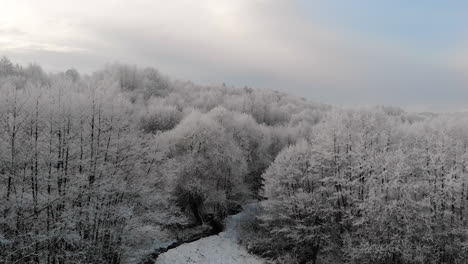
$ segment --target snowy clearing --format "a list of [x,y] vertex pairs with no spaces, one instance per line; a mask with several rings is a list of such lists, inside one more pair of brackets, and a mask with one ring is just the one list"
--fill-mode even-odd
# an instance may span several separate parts
[[253,205],[249,205],[244,208],[244,211],[238,214],[228,217],[225,223],[225,231],[220,233],[221,234],[204,238],[194,242],[182,245],[165,253],[160,255],[154,264],[183,264],[187,263],[210,264],[261,264],[265,263],[263,260],[247,252],[247,250],[238,243],[238,228],[240,223],[246,215],[245,211],[250,209]]

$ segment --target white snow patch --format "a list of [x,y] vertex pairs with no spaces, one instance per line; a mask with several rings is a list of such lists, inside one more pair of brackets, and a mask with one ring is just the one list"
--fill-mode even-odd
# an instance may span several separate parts
[[241,221],[246,215],[245,211],[255,205],[247,205],[242,213],[228,217],[225,222],[225,231],[217,235],[204,238],[194,242],[182,245],[165,253],[160,255],[154,264],[184,264],[188,263],[199,264],[261,264],[265,263],[263,260],[247,252],[247,250],[238,243],[238,229]]

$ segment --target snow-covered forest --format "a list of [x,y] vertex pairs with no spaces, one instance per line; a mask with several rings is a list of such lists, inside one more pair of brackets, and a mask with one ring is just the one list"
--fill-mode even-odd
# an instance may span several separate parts
[[248,204],[258,203],[257,209],[240,224],[238,238],[240,248],[268,263],[466,263],[468,256],[468,115],[461,113],[442,114],[406,112],[399,108],[385,106],[345,108],[316,103],[283,93],[246,87],[206,86],[170,79],[154,69],[113,63],[92,74],[81,74],[73,69],[47,74],[37,65],[20,66],[3,57],[0,62],[0,263],[38,263],[57,264],[80,263],[140,263],[155,250],[174,241],[182,241],[186,233],[213,227]]

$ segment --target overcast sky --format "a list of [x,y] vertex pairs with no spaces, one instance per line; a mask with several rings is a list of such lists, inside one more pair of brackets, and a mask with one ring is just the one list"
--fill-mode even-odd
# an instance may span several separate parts
[[25,64],[35,61],[49,71],[58,71],[73,67],[88,73],[98,69],[108,62],[120,62],[154,67],[175,79],[190,80],[201,84],[224,83],[229,85],[276,89],[321,102],[347,105],[366,104],[388,104],[423,110],[453,110],[468,109],[468,1],[460,0],[443,1],[437,0],[355,0],[160,0],[0,0],[0,55],[8,55],[13,61]]

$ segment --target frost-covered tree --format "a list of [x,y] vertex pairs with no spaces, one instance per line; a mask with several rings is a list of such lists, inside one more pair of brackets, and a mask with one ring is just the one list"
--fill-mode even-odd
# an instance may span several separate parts
[[244,176],[244,180],[252,191],[254,196],[257,196],[262,186],[262,180],[261,175],[271,162],[272,160],[272,156],[268,149],[271,143],[270,133],[266,127],[257,123],[250,115],[229,111],[221,107],[217,107],[210,112],[209,115],[225,128],[226,132],[230,134],[241,150],[243,155],[247,162],[247,172]]
[[309,261],[316,263],[319,255],[323,252],[334,251],[339,244],[340,224],[337,218],[338,212],[336,191],[328,176],[330,172],[329,168],[325,166],[319,153],[306,141],[302,140],[295,145],[289,147],[282,151],[264,174],[265,182],[265,196],[267,200],[263,202],[263,212],[260,218],[260,224],[267,232],[266,246],[272,257],[279,257],[285,254],[293,255],[300,264]]
[[182,208],[190,210],[193,216],[200,223],[204,221],[205,214],[213,213],[222,218],[228,211],[237,207],[247,195],[243,178],[246,171],[246,162],[241,150],[233,139],[220,124],[206,115],[194,111],[186,117],[177,127],[158,138],[159,144],[167,146],[167,160],[165,166],[169,180],[173,182],[173,190]]

